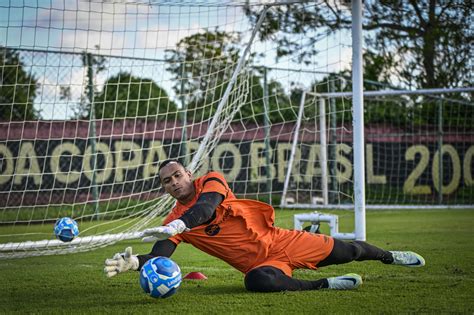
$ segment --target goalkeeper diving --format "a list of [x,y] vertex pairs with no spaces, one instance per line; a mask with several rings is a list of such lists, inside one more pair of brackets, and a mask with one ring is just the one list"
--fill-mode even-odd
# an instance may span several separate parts
[[409,267],[420,267],[426,265],[423,257],[416,253],[408,251],[387,251],[362,241],[342,241],[326,235],[279,228],[274,226],[274,210],[270,205],[257,201],[236,198],[222,175],[217,172],[211,172],[194,180],[192,173],[177,160],[170,159],[162,162],[159,167],[159,177],[162,185],[166,192],[176,199],[176,205],[165,219],[162,226],[144,230],[144,241],[155,241],[150,254],[140,255],[133,255],[131,247],[105,261],[105,272],[109,278],[127,270],[139,270],[149,259],[159,256],[170,257],[181,242],[186,242],[203,251],[224,261],[245,274],[244,283],[247,290],[257,292],[297,291],[302,290],[336,289],[343,290],[356,288],[362,284],[361,276],[354,274],[311,280],[302,280],[291,277],[293,270],[301,268],[315,270],[321,267],[355,261],[375,260],[388,265],[397,265]]

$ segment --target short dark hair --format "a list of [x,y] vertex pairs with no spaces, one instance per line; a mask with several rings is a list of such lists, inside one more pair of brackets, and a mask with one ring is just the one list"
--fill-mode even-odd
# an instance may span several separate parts
[[167,165],[171,163],[176,163],[182,166],[184,167],[182,168],[186,168],[184,166],[179,160],[175,159],[167,159],[160,163],[158,170],[158,172]]
[[158,168],[158,177],[157,175],[158,182],[162,183],[161,182],[161,178],[159,174],[159,173],[163,167],[164,168],[167,165],[171,163],[177,163],[177,164],[182,166],[185,170],[186,169],[182,163],[179,160],[175,159],[167,159],[160,163],[159,167]]

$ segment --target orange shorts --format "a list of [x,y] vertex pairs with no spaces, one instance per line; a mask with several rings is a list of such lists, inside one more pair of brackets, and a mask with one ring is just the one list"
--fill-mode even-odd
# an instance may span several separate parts
[[334,239],[329,236],[321,234],[315,234],[304,231],[278,229],[278,227],[268,255],[265,260],[259,262],[249,270],[264,266],[270,266],[275,267],[283,271],[286,275],[291,276],[294,269],[317,269],[316,265],[321,261],[328,257],[332,250],[334,245]]

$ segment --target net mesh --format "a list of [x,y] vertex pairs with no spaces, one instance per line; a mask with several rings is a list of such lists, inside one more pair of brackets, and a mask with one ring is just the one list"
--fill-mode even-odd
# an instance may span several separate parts
[[[283,185],[301,92],[330,71],[338,71],[349,63],[338,60],[349,48],[333,39],[322,40],[321,51],[327,62],[307,64],[296,62],[289,56],[278,56],[276,44],[258,37],[259,25],[267,15],[261,13],[253,25],[244,13],[243,3],[93,2],[78,2],[68,4],[57,2],[46,4],[11,4],[0,8],[7,21],[0,26],[0,64],[2,75],[0,110],[0,258],[9,258],[83,251],[108,245],[123,239],[137,238],[145,227],[159,224],[175,202],[161,190],[157,175],[159,163],[168,158],[179,158],[197,177],[211,170],[222,172],[237,195],[278,204]],[[53,227],[56,220],[66,216],[74,218],[79,224],[80,235],[69,244],[55,239]],[[256,11],[275,10],[250,3]],[[304,41],[305,34],[294,36]]]
[[[285,12],[289,6],[276,4],[266,8],[252,1],[108,2],[61,1],[46,3],[12,3],[0,6],[0,71],[0,258],[9,258],[86,251],[122,240],[139,238],[141,229],[159,224],[175,202],[162,191],[157,175],[159,163],[168,158],[179,158],[197,177],[211,170],[222,172],[238,197],[257,199],[276,205],[283,203],[310,207],[326,201],[328,205],[349,206],[353,205],[352,104],[351,96],[325,97],[325,110],[321,115],[318,94],[350,91],[351,35],[343,31],[334,36],[316,36],[307,30],[291,35],[296,48],[312,44],[316,53],[303,60],[296,60],[282,50],[277,41],[262,36],[260,30],[272,26],[274,14]],[[367,201],[369,205],[473,205],[473,109],[472,92],[425,95],[379,96],[365,99]],[[69,244],[55,239],[53,227],[56,220],[68,216],[79,222],[80,235]],[[325,3],[299,3],[311,12],[317,12]],[[323,163],[321,129],[325,129],[327,163]],[[298,118],[302,95],[306,95],[300,122]],[[350,16],[349,10],[343,5],[339,13]],[[249,17],[244,10],[250,5],[254,14]],[[296,153],[294,163],[289,167],[292,150]]]

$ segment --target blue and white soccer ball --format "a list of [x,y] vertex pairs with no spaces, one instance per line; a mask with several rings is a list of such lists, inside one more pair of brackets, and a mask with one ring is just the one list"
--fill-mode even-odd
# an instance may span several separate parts
[[182,279],[181,271],[178,265],[172,260],[166,257],[160,257],[162,256],[149,259],[143,266],[140,273],[140,285],[146,293],[155,298],[166,298],[176,293],[177,290],[181,283]]
[[76,221],[68,217],[64,217],[62,218],[57,220],[54,227],[54,232],[57,238],[62,241],[65,242],[70,242],[79,234],[79,230],[78,225]]

